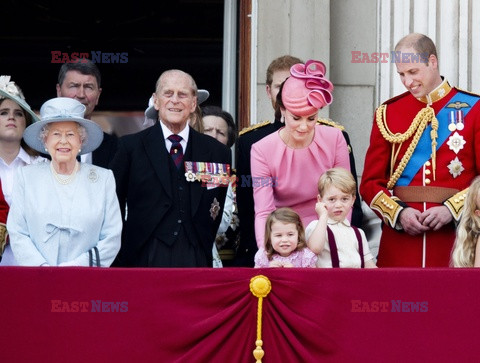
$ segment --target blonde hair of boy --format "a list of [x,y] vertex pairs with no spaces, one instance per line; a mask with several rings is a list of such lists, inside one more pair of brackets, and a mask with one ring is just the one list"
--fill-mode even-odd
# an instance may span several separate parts
[[352,174],[349,170],[340,167],[336,167],[328,170],[319,178],[318,185],[318,192],[321,197],[323,197],[325,190],[330,187],[333,186],[337,188],[344,193],[349,194],[356,196],[356,183]]

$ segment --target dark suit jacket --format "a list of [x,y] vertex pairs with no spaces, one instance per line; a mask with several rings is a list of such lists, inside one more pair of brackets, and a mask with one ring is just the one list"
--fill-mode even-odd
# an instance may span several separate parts
[[254,267],[254,256],[258,248],[256,243],[254,227],[255,214],[254,209],[253,188],[248,183],[248,179],[251,175],[250,158],[251,145],[277,130],[285,124],[276,119],[275,122],[253,129],[243,134],[237,139],[236,146],[236,168],[238,180],[236,190],[236,195],[238,215],[240,226],[240,239],[239,244],[235,258],[234,265]]
[[[158,122],[153,126],[135,134],[123,136],[119,139],[117,152],[110,166],[115,176],[118,197],[123,216],[127,213],[122,234],[122,246],[114,266],[138,266],[138,261],[143,261],[145,256],[140,256],[146,249],[142,248],[150,240],[155,229],[159,226],[164,231],[173,230],[179,226],[166,225],[164,218],[171,210],[173,201],[172,188],[172,180],[169,166],[170,156],[166,150],[165,141],[160,124]],[[189,182],[191,205],[190,214],[196,235],[207,257],[211,259],[211,252],[217,229],[222,218],[223,208],[227,190],[226,186],[219,186],[210,190],[197,181]],[[214,162],[218,163],[231,164],[231,150],[210,136],[201,134],[191,128],[185,154],[190,154],[193,161]],[[215,199],[219,202],[221,208],[214,220],[210,214],[210,210]]]
[[[254,266],[254,256],[258,248],[256,242],[254,228],[255,213],[254,209],[253,188],[245,182],[251,174],[250,161],[250,153],[252,145],[266,136],[280,129],[284,124],[276,119],[275,122],[250,130],[239,137],[237,141],[236,165],[238,180],[236,192],[238,215],[241,228],[239,245],[235,259],[235,266]],[[361,199],[358,190],[358,182],[356,197],[352,213],[352,224],[362,229],[363,213],[361,207]],[[350,143],[349,134],[345,131],[341,131],[349,148],[350,169],[357,183],[357,176],[353,151]]]
[[116,135],[111,135],[104,132],[104,136],[103,140],[101,144],[97,149],[92,152],[92,164],[95,165],[106,168],[108,168],[110,163],[113,159],[115,155],[118,143],[118,139]]

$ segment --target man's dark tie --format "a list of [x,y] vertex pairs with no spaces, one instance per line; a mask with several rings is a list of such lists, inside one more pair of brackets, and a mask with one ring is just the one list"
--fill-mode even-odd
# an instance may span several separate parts
[[183,150],[182,146],[180,142],[183,138],[179,135],[173,134],[168,137],[168,138],[172,143],[171,149],[170,150],[170,154],[178,170],[179,169],[180,171],[183,160]]

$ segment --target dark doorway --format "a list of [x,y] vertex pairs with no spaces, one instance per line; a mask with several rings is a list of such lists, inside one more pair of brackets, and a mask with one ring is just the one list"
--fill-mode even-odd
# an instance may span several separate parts
[[102,59],[97,64],[101,72],[103,93],[96,111],[144,111],[160,74],[166,69],[175,68],[181,69],[191,74],[199,87],[209,90],[210,97],[205,104],[221,105],[224,0],[175,0],[151,2],[140,0],[123,4],[116,2],[113,6],[100,1],[63,2],[23,1],[5,0],[2,4],[2,31],[0,35],[0,75],[9,75],[24,91],[27,101],[34,110],[38,110],[42,103],[48,99],[56,96],[55,89],[60,64],[54,61],[65,61],[77,53],[87,53],[91,59],[94,55]]

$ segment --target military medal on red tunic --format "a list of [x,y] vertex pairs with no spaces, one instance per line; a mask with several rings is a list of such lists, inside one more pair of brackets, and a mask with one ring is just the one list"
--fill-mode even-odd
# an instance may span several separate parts
[[465,169],[464,169],[463,165],[457,156],[456,158],[449,163],[448,168],[451,175],[452,173],[453,178],[455,178],[459,176]]
[[463,116],[463,111],[461,110],[457,110],[457,120],[456,129],[460,131],[464,129]]
[[460,131],[464,129],[464,118],[463,111],[461,110],[451,110],[450,112],[449,119],[450,117],[450,122],[448,126],[449,131],[453,132],[454,131],[458,130]]
[[453,151],[457,154],[463,148],[466,143],[462,135],[461,135],[457,132],[455,132],[451,137],[450,135],[447,145],[449,145],[449,149]]

